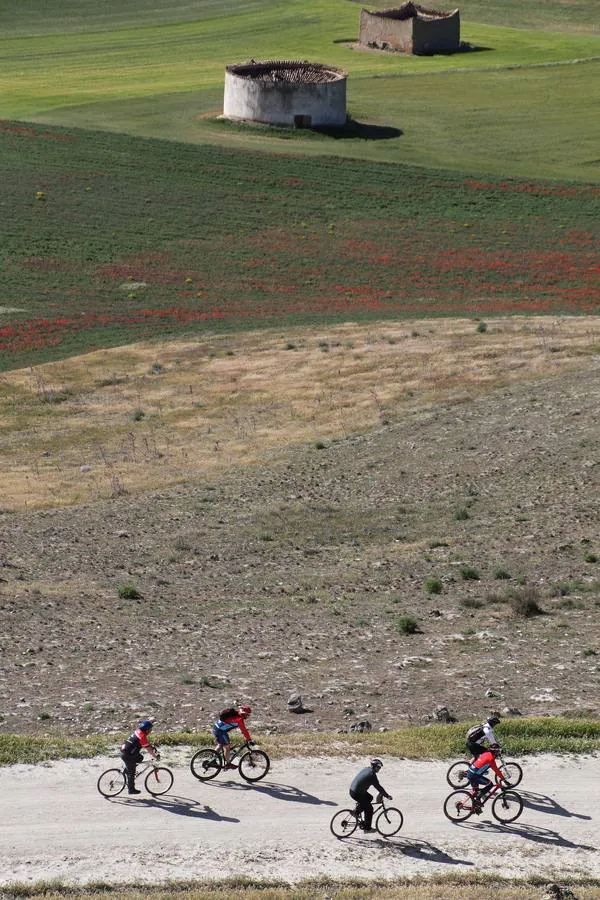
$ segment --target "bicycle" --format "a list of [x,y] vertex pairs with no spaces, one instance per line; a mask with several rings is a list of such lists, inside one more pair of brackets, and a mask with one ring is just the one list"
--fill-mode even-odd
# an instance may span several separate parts
[[[386,806],[385,801],[382,795],[377,795],[374,806],[374,812],[380,811],[374,818],[374,824],[377,831],[382,837],[390,837],[396,834],[401,828],[403,824],[403,814],[398,808]],[[332,818],[330,824],[330,829],[333,835],[339,839],[351,836],[359,827],[364,828],[364,814],[357,804],[354,809],[344,809],[337,812]]]
[[444,815],[453,822],[460,822],[465,821],[475,813],[480,814],[486,804],[494,797],[491,808],[492,814],[497,821],[506,824],[514,821],[520,816],[524,806],[523,800],[517,792],[509,788],[505,788],[502,783],[497,779],[494,785],[487,793],[476,800],[477,790],[473,788],[469,790],[457,790],[448,795],[444,803]]
[[[145,774],[144,786],[149,793],[154,796],[162,795],[169,791],[173,784],[174,778],[172,771],[166,767],[157,765],[161,755],[157,755],[157,757],[144,760],[144,765],[136,771],[135,782]],[[118,796],[124,789],[127,783],[127,773],[125,767],[108,769],[99,776],[97,783],[97,789],[103,796],[108,798]]]
[[[513,761],[505,761],[499,752],[496,756],[496,763],[507,783],[509,787],[513,788],[519,785],[523,777],[523,771],[521,766],[517,763]],[[452,764],[449,768],[446,774],[446,779],[449,785],[454,788],[460,788],[469,783],[468,780],[467,771],[470,765],[469,761],[461,760]]]
[[[255,783],[266,776],[270,768],[270,760],[266,752],[255,748],[253,742],[248,741],[233,747],[229,761],[231,767],[237,769],[244,780],[250,783]],[[222,749],[202,748],[195,753],[190,762],[190,768],[193,776],[202,781],[208,781],[217,776],[222,769],[227,768]],[[239,759],[238,765],[234,765],[234,759]]]

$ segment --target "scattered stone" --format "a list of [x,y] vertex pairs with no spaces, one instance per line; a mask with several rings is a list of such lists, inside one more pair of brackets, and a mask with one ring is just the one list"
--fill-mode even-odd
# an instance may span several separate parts
[[494,691],[490,688],[488,688],[485,692],[485,696],[489,698],[495,697],[496,695]]
[[288,711],[298,714],[310,712],[303,704],[301,694],[294,693],[288,698],[287,705]]
[[436,720],[445,724],[453,723],[457,721],[456,719],[449,710],[446,706],[437,706],[433,713],[433,716]]
[[80,468],[80,472],[83,473],[87,473],[92,471],[92,466],[88,465],[81,465]]
[[502,711],[502,715],[506,717],[510,717],[511,716],[516,717],[524,715],[519,709],[515,707],[505,707]]
[[568,887],[562,886],[556,883],[549,883],[545,888],[541,900],[577,900],[576,895]]
[[432,657],[420,656],[406,656],[397,664],[399,668],[403,668],[409,666],[413,666],[426,665],[432,663],[433,661]]
[[359,732],[357,733],[370,732],[372,729],[372,725],[368,720],[364,720],[355,723],[350,726],[350,732]]

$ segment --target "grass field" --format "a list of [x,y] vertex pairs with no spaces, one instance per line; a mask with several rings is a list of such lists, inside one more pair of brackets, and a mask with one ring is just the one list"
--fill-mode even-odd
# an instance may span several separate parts
[[[493,4],[478,2],[462,11],[462,38],[478,51],[425,58],[354,50],[347,44],[356,38],[359,8],[355,3],[294,0],[284,7],[269,0],[218,7],[210,1],[167,6],[138,2],[125,12],[111,3],[86,10],[86,18],[70,16],[71,7],[66,1],[56,5],[52,15],[38,2],[3,13],[8,26],[0,53],[0,116],[178,140],[292,153],[329,154],[466,171],[598,181],[600,175],[598,118],[588,113],[600,102],[600,39],[590,0],[570,6],[568,17],[559,3],[539,4],[526,14],[518,3],[511,3],[500,21]],[[214,121],[222,108],[224,65],[251,57],[308,58],[341,66],[349,72],[348,101],[351,116],[378,128],[386,140],[360,139],[314,141],[288,132],[284,137],[264,129],[235,131]]]
[[[479,51],[423,58],[351,49],[358,25],[358,4],[294,0],[283,8],[270,0],[219,5],[211,0],[170,4],[136,0],[131,5],[35,1],[4,4],[0,16],[4,37],[0,54],[0,161],[4,187],[0,240],[0,370],[161,334],[332,321],[431,315],[495,315],[507,313],[596,313],[600,272],[597,263],[600,118],[589,113],[600,105],[600,36],[591,0],[572,3],[505,3],[501,16],[492,2],[473,0],[462,11],[463,39]],[[307,57],[340,65],[349,71],[349,110],[355,124],[341,134],[241,126],[220,121],[224,64],[251,56]]]
[[[402,730],[383,733],[350,733],[333,735],[324,733],[270,735],[260,738],[260,744],[272,758],[292,757],[385,755],[414,759],[436,759],[463,758],[465,723],[453,725],[410,726]],[[598,750],[600,743],[600,724],[597,720],[544,717],[503,720],[500,732],[507,755],[520,757],[538,753],[589,753]],[[88,758],[114,751],[115,744],[122,738],[118,735],[96,735],[73,737],[64,734],[27,736],[11,734],[0,734],[0,765],[35,764],[62,758]],[[161,746],[203,746],[213,742],[209,733],[157,733],[155,742]]]
[[[406,879],[360,881],[350,877],[346,881],[328,880],[308,880],[294,886],[285,885],[276,881],[257,881],[245,878],[230,878],[220,882],[190,881],[186,882],[172,881],[167,889],[157,886],[129,884],[112,887],[102,882],[79,887],[54,880],[35,884],[9,884],[3,893],[3,900],[31,897],[42,897],[46,900],[59,900],[63,898],[76,898],[80,900],[94,900],[100,896],[117,897],[121,900],[142,900],[148,896],[158,900],[170,900],[175,896],[188,900],[210,900],[215,897],[230,900],[373,900],[487,900],[491,896],[500,900],[543,900],[545,887],[550,881],[539,878],[525,879],[505,879],[491,875],[446,875],[431,878],[417,877]],[[562,889],[577,892],[561,896],[589,900],[600,897],[600,886],[594,879],[574,879],[566,881],[563,877],[560,882]]]
[[598,214],[598,187],[464,177],[382,164],[365,167],[361,162],[255,154],[224,148],[178,144],[97,133],[56,130],[6,123],[0,125],[0,159],[5,178],[3,202],[10,212],[0,223],[0,260],[4,314],[0,320],[0,366],[5,369],[92,349],[194,328],[217,330],[337,320],[435,315],[487,316],[510,313],[596,313],[600,269],[595,249],[600,228]]

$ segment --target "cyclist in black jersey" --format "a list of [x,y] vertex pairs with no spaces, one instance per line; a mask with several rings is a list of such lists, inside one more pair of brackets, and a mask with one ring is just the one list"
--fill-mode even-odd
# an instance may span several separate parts
[[365,823],[361,825],[365,832],[372,832],[373,804],[373,798],[368,788],[374,787],[379,793],[391,800],[391,795],[387,793],[377,778],[377,774],[383,766],[383,762],[379,758],[375,758],[370,761],[370,765],[360,770],[354,778],[351,784],[349,792],[352,799],[355,800],[359,809],[363,814]]

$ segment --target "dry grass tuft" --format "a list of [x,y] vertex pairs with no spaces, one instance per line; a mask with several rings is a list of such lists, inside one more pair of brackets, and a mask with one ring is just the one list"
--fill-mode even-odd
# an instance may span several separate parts
[[73,505],[130,492],[143,491],[197,477],[214,478],[227,467],[263,463],[284,453],[288,446],[330,440],[394,422],[440,402],[461,403],[512,382],[549,377],[591,365],[600,345],[600,318],[513,318],[494,320],[482,334],[471,319],[435,320],[335,326],[320,330],[300,329],[136,344],[5,374],[0,381],[2,509],[17,510]]

